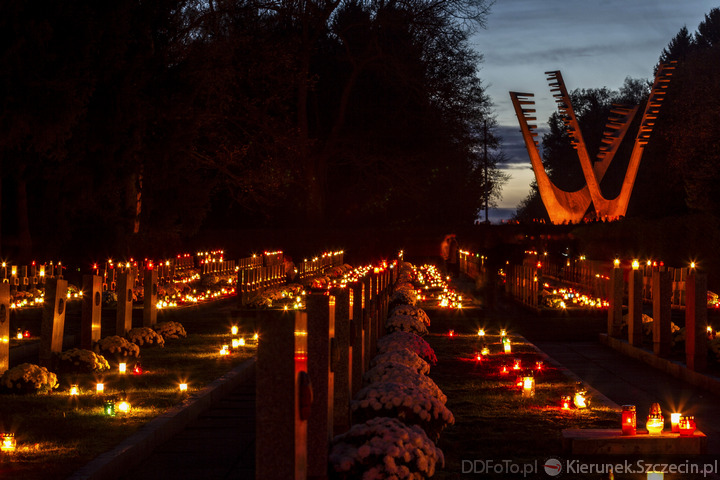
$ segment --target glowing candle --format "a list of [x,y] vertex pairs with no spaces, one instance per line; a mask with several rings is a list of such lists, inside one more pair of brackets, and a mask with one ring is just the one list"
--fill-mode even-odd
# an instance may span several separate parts
[[478,336],[482,336],[481,337],[485,335],[485,333],[484,329],[479,329],[478,332]]
[[1,441],[0,446],[0,451],[7,452],[12,452],[16,450],[16,441],[14,433],[0,433],[0,437]]
[[179,386],[179,390],[182,392],[186,392],[188,388],[188,387],[187,383],[180,383]]
[[523,376],[522,392],[522,396],[526,398],[535,396],[535,380],[533,376]]
[[125,362],[121,362],[118,367],[119,369],[119,373],[121,374],[125,374],[127,366]]
[[237,335],[238,333],[238,326],[234,325],[231,328],[231,334],[233,335]]
[[506,342],[503,344],[504,352],[507,353],[511,353],[511,346],[510,342]]
[[694,432],[696,429],[696,425],[693,416],[681,416],[679,423],[679,432],[680,436],[693,436]]
[[128,413],[131,408],[131,407],[130,403],[124,400],[117,405],[119,411],[123,413]]
[[76,396],[79,394],[79,390],[78,385],[74,384],[72,384],[70,390],[70,395],[72,396]]
[[96,393],[98,394],[102,394],[104,391],[104,384],[102,383],[97,383],[96,386]]
[[679,424],[681,417],[681,413],[671,413],[670,417],[671,419],[671,429],[672,433],[679,433]]
[[660,435],[664,427],[664,418],[662,415],[660,407],[658,403],[654,403],[650,408],[650,412],[647,418],[646,427],[650,435]]
[[624,405],[622,408],[622,435],[636,435],[636,407],[633,405]]
[[632,269],[634,270],[638,270],[639,268],[639,261],[637,260],[633,260],[632,263]]

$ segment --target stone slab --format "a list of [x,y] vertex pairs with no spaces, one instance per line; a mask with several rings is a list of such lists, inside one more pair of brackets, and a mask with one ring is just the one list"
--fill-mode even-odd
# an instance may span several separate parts
[[707,436],[696,429],[692,437],[682,437],[676,433],[663,433],[659,435],[652,435],[639,431],[637,435],[631,436],[623,436],[620,429],[566,429],[562,431],[563,450],[575,455],[694,455],[706,453],[707,445]]

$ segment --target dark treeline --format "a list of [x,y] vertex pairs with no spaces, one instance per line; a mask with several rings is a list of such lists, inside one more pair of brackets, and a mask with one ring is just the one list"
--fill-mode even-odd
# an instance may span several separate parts
[[[720,214],[720,124],[718,117],[720,108],[720,9],[714,9],[705,16],[693,35],[684,26],[659,56],[659,63],[678,62],[653,132],[644,153],[627,213],[628,217],[650,219],[692,215],[694,219],[705,218],[714,225]],[[613,103],[640,105],[642,113],[653,80],[627,79],[619,90],[601,89],[575,89],[570,94],[590,156],[598,151],[608,113]],[[551,177],[559,187],[570,190],[581,188],[584,183],[580,165],[560,115],[556,112],[549,120],[550,131],[542,137],[544,163]],[[603,194],[608,198],[614,198],[620,190],[641,115],[639,112],[602,183]],[[518,219],[548,218],[536,188],[518,209]]]
[[[480,56],[469,47],[468,37],[484,23],[489,11],[486,0],[413,0],[405,3],[346,0],[296,2],[252,0],[204,2],[179,0],[97,2],[86,0],[24,2],[11,0],[0,3],[0,154],[2,255],[23,262],[31,255],[76,255],[80,257],[126,254],[170,254],[203,229],[313,225],[397,225],[424,222],[435,225],[472,224],[489,191],[492,205],[504,180],[491,155],[488,179],[484,175],[483,146],[498,147],[490,104],[477,73]],[[486,121],[490,126],[489,136],[482,131]]]

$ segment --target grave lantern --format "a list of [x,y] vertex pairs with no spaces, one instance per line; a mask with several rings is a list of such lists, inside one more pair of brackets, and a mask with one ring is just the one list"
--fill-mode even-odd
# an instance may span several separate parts
[[143,373],[143,369],[141,364],[139,363],[141,362],[137,362],[134,367],[133,372],[134,375],[140,375]]
[[636,407],[633,405],[624,405],[622,408],[622,417],[621,421],[622,435],[636,435]]
[[485,345],[484,345],[481,350],[481,355],[485,356],[489,355],[489,348]]
[[693,416],[681,416],[679,423],[679,432],[680,436],[693,436],[694,432],[696,429],[696,424]]
[[455,334],[454,330],[451,329],[450,331],[449,329],[448,336],[453,337]]
[[127,365],[125,362],[121,362],[118,366],[120,375],[121,374],[125,374],[126,372]]
[[509,341],[503,343],[503,347],[504,353],[511,353],[511,345]]
[[124,413],[128,413],[130,411],[131,407],[130,403],[126,400],[122,400],[117,406],[117,408],[120,412]]
[[485,332],[484,329],[479,329],[478,332],[478,336],[483,337],[485,336]]
[[73,384],[70,388],[70,395],[73,396],[77,396],[79,393],[79,388],[77,384]]
[[108,399],[104,402],[103,407],[103,411],[105,415],[110,416],[115,416],[115,400],[113,399]]
[[679,433],[679,424],[682,414],[680,413],[671,413],[670,417],[671,419],[671,429],[672,433]]
[[233,335],[237,335],[238,333],[238,327],[237,325],[233,325],[232,327],[231,325],[231,334]]
[[647,418],[646,427],[650,435],[660,435],[664,427],[664,418],[661,412],[660,405],[657,403],[653,403],[650,409],[649,414]]
[[179,386],[179,391],[182,392],[187,392],[188,387],[187,383],[180,383]]
[[517,358],[515,360],[514,358],[513,369],[516,370],[520,370],[521,368],[521,359]]
[[101,394],[104,392],[104,384],[102,383],[96,383],[96,394],[100,395]]
[[569,410],[572,401],[572,397],[569,395],[565,395],[561,397],[561,408],[564,410]]
[[580,409],[588,407],[589,403],[589,398],[587,393],[587,389],[582,386],[582,383],[577,383],[575,391],[573,398],[573,403],[576,408]]
[[15,436],[13,433],[8,433],[2,432],[4,433],[0,433],[0,451],[9,453],[15,451],[17,446]]
[[535,378],[531,375],[526,374],[523,378],[522,383],[522,396],[525,398],[533,397],[535,394]]

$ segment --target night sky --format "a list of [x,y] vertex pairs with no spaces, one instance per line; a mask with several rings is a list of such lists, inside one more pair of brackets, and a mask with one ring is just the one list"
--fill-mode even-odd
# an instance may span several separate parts
[[493,102],[503,140],[503,149],[510,161],[502,168],[513,177],[505,186],[500,208],[490,212],[492,221],[509,218],[517,205],[528,194],[530,181],[534,178],[508,92],[517,91],[534,93],[538,112],[538,126],[541,132],[555,106],[543,72],[560,69],[569,91],[579,88],[601,88],[620,89],[626,77],[650,79],[662,51],[684,25],[692,35],[711,8],[720,7],[720,2],[708,0],[577,0],[569,2],[565,0],[495,0],[485,28],[473,38],[473,43],[485,58],[479,73]]

